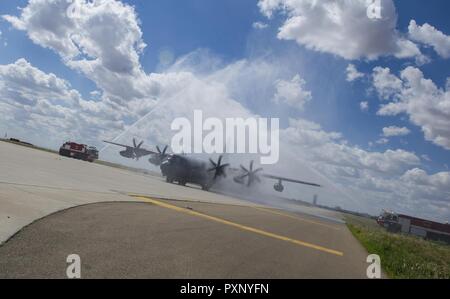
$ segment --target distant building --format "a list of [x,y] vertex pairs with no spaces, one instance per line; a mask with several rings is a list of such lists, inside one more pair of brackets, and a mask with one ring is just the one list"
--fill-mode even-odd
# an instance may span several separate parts
[[379,216],[377,221],[381,226],[385,227],[388,231],[397,232],[401,232],[407,234],[411,234],[420,237],[433,240],[441,241],[445,242],[450,243],[450,225],[447,223],[440,223],[428,220],[410,216],[385,211]]
[[313,200],[313,205],[316,206],[317,206],[318,202],[318,196],[316,195],[314,195]]

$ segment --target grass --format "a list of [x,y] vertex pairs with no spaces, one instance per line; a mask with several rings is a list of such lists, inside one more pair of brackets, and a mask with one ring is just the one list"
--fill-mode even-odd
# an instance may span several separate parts
[[409,235],[389,233],[377,225],[374,220],[353,216],[347,216],[346,219],[348,228],[367,250],[371,254],[377,254],[380,256],[383,269],[390,278],[401,279],[450,279],[450,246],[435,242],[425,240]]

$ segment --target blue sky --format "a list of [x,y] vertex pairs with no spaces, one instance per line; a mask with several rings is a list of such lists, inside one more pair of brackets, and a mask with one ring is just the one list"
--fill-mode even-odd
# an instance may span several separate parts
[[[147,72],[157,71],[159,52],[164,49],[170,49],[176,58],[199,48],[208,49],[223,59],[225,63],[247,58],[255,46],[251,44],[257,38],[256,44],[261,47],[267,47],[277,55],[282,56],[289,52],[303,51],[302,55],[306,56],[307,64],[302,70],[305,77],[316,68],[327,68],[318,78],[309,84],[317,100],[309,109],[318,115],[308,115],[308,119],[319,122],[326,129],[342,132],[350,142],[365,148],[369,142],[376,139],[387,122],[393,125],[406,125],[408,121],[403,121],[399,118],[381,119],[372,113],[362,114],[357,103],[364,99],[370,102],[377,102],[376,97],[366,95],[366,86],[362,84],[347,84],[343,71],[349,62],[331,55],[301,50],[293,41],[279,41],[276,37],[277,27],[282,21],[280,16],[270,21],[272,27],[260,33],[251,26],[256,21],[267,22],[259,11],[256,0],[241,1],[237,0],[218,1],[196,0],[187,1],[165,0],[143,1],[127,1],[135,7],[142,23],[143,39],[149,44],[141,58],[142,65]],[[21,57],[25,57],[36,66],[45,71],[54,73],[70,81],[73,87],[85,94],[96,88],[94,83],[61,64],[57,54],[34,44],[22,33],[12,30],[6,22],[2,21],[0,27],[9,45],[2,48],[1,63],[10,63]],[[430,22],[444,32],[450,32],[450,24],[447,13],[450,8],[450,2],[435,0],[426,5],[420,0],[396,1],[399,19],[398,26],[401,31],[406,31],[410,20],[415,18],[419,23]],[[446,150],[424,141],[419,128],[412,128],[414,133],[404,139],[411,144],[403,144],[396,140],[392,141],[394,146],[408,149],[412,148],[420,154],[428,154],[433,157],[430,167],[434,170],[445,170],[445,164],[450,165],[450,156]],[[423,72],[440,86],[444,86],[450,67],[450,61],[439,59],[422,67]],[[388,58],[369,63],[356,63],[362,72],[369,72],[374,66],[382,64],[398,70],[408,62]],[[28,1],[9,1],[1,4],[1,14],[13,14],[17,7],[24,7]],[[387,146],[377,146],[381,149]]]
[[[399,77],[401,72],[409,66],[422,72],[425,79],[431,79],[438,88],[444,90],[449,76],[450,60],[437,53],[430,44],[408,37],[408,27],[413,19],[420,26],[427,23],[446,36],[450,35],[450,22],[448,18],[450,2],[437,0],[424,2],[419,0],[393,1],[397,17],[395,39],[407,38],[412,40],[429,61],[423,64],[418,62],[412,54],[405,58],[400,58],[394,53],[384,53],[370,59],[362,52],[348,54],[330,49],[321,51],[316,48],[323,46],[324,41],[319,39],[308,44],[300,39],[304,37],[301,32],[291,32],[289,37],[280,38],[277,34],[300,7],[270,7],[266,11],[257,5],[265,0],[238,0],[217,1],[197,0],[181,1],[173,0],[121,1],[127,6],[134,6],[143,40],[148,46],[139,55],[139,64],[146,74],[165,74],[171,71],[172,64],[186,55],[194,53],[208,64],[213,60],[220,62],[207,70],[199,70],[199,65],[189,65],[198,71],[197,76],[204,78],[206,73],[211,76],[242,61],[256,64],[262,62],[272,65],[274,77],[257,74],[254,78],[262,78],[257,84],[244,88],[237,88],[233,85],[228,86],[230,95],[252,113],[269,117],[280,117],[283,129],[290,127],[289,118],[306,120],[319,124],[324,132],[340,132],[346,143],[354,149],[360,148],[366,152],[384,153],[388,150],[402,150],[412,153],[421,158],[419,168],[425,170],[428,175],[449,171],[450,161],[449,149],[424,138],[423,127],[410,120],[414,112],[400,113],[393,116],[381,116],[376,113],[384,103],[372,82],[374,67],[389,68],[392,75]],[[30,26],[24,30],[16,27],[10,20],[3,18],[0,22],[0,65],[9,65],[24,57],[33,67],[47,74],[52,73],[64,80],[85,99],[90,98],[90,92],[97,90],[103,94],[103,98],[92,98],[87,101],[101,102],[109,96],[114,97],[99,79],[93,79],[93,74],[64,62],[61,49],[54,48],[44,40],[34,41],[27,36],[35,29]],[[298,74],[304,81],[303,89],[311,92],[312,98],[300,109],[273,102],[274,86],[280,82],[288,82]],[[0,15],[21,16],[17,7],[27,7],[28,1],[3,1],[0,5]],[[380,140],[383,129],[390,126],[404,127],[411,131],[409,135],[390,137],[388,142],[381,144],[375,143]],[[346,80],[346,68],[352,63],[364,77],[350,82]],[[135,120],[132,114],[123,117],[127,126]],[[362,111],[359,104],[367,100],[369,107],[368,111]],[[160,57],[163,52],[168,56],[166,64],[161,64]],[[267,27],[259,30],[253,26],[256,21]],[[449,198],[448,190],[440,193],[443,198]],[[439,203],[440,207],[448,208],[448,202]],[[267,11],[273,14],[272,19],[266,16]],[[56,146],[57,142],[45,144],[49,146]],[[252,83],[251,78],[244,77],[247,81]],[[450,215],[447,209],[443,214]]]
[[[142,58],[142,63],[147,71],[157,70],[158,60],[158,51],[163,48],[170,48],[177,57],[200,48],[207,48],[228,62],[248,57],[250,51],[248,43],[255,38],[261,39],[258,45],[272,47],[273,51],[282,55],[290,51],[299,51],[298,46],[290,41],[279,41],[276,37],[277,27],[275,26],[261,33],[251,27],[254,21],[267,21],[259,12],[256,1],[241,1],[237,0],[223,1],[209,1],[205,0],[189,1],[166,0],[161,1],[129,1],[139,12],[145,39],[148,35],[149,46]],[[401,118],[381,119],[371,114],[362,114],[357,103],[364,98],[370,102],[377,102],[376,96],[366,96],[366,86],[362,84],[346,84],[343,72],[348,61],[326,54],[314,53],[303,53],[310,62],[304,69],[304,77],[308,76],[310,69],[328,67],[326,73],[331,78],[326,78],[323,74],[311,84],[317,87],[312,91],[318,99],[310,109],[325,116],[308,115],[308,119],[321,123],[324,128],[343,132],[348,140],[362,147],[367,147],[369,142],[376,139],[387,122],[393,125],[408,125]],[[398,26],[401,31],[406,31],[410,20],[415,19],[420,23],[430,22],[444,32],[450,32],[450,22],[446,12],[450,11],[450,2],[435,0],[426,5],[420,0],[396,1],[399,18]],[[419,128],[413,128],[413,134],[405,138],[410,144],[402,144],[397,140],[393,140],[393,145],[400,148],[413,149],[420,154],[428,154],[434,158],[430,166],[434,170],[445,170],[445,164],[450,165],[450,156],[448,151],[424,141]],[[422,67],[423,72],[440,86],[444,86],[450,67],[450,61],[439,59]],[[362,72],[369,71],[374,67],[381,64],[398,70],[407,63],[388,58],[370,63],[356,63]],[[271,20],[271,24],[279,24],[281,19]],[[327,91],[328,87],[333,89],[331,96]],[[387,146],[378,146],[381,150]],[[332,107],[327,106],[331,103]]]

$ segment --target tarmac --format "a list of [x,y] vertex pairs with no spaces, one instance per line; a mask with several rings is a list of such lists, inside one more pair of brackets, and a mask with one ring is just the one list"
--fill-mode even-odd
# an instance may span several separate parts
[[[305,213],[280,210],[233,197],[167,183],[162,177],[142,174],[118,168],[61,157],[55,154],[0,141],[0,266],[0,278],[66,278],[67,258],[71,253],[80,256],[82,278],[366,278],[367,253],[342,222],[333,221],[329,211],[323,211],[324,218]],[[340,218],[337,212],[333,217]]]

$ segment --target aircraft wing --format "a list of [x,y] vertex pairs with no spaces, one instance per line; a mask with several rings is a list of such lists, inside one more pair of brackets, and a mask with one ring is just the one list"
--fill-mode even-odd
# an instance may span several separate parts
[[233,172],[239,172],[242,170],[240,168],[228,167],[228,171],[229,170]]
[[114,145],[123,147],[128,148],[134,148],[131,146],[126,145],[113,142],[109,141],[105,141],[105,139],[103,142]]
[[153,151],[138,147],[131,146],[117,143],[109,141],[105,141],[105,139],[103,142],[114,145],[124,147],[128,149],[128,148],[134,150],[137,154],[138,152],[139,156],[144,156],[154,154],[158,154],[158,153]]
[[322,187],[321,185],[314,183],[307,182],[299,180],[296,180],[288,178],[278,176],[274,175],[267,174],[263,174],[262,176],[267,178],[277,180],[294,183],[306,185],[317,187]]
[[152,151],[142,148],[135,148],[134,151],[138,153],[141,156],[145,156],[155,154],[159,154],[156,152]]

